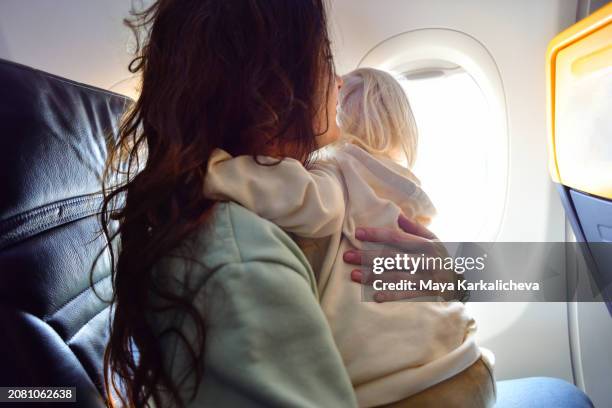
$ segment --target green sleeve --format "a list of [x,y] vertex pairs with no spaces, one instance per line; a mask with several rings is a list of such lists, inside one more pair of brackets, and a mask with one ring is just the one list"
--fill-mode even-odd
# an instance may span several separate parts
[[[188,407],[356,407],[354,392],[325,318],[310,285],[303,275],[284,264],[258,261],[241,263],[230,263],[214,271],[195,299],[197,307],[204,311],[207,324],[204,378],[199,385],[196,397]],[[175,350],[174,369],[180,368],[180,360],[175,357],[188,355],[179,342]],[[187,320],[182,323],[184,333],[194,333]]]

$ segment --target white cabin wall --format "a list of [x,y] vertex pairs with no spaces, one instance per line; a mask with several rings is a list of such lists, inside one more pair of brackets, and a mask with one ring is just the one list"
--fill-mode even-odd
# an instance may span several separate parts
[[107,89],[117,82],[129,76],[127,69],[129,58],[127,48],[130,32],[122,23],[122,19],[129,13],[130,1],[126,0],[0,0],[0,58],[10,60],[88,84]]

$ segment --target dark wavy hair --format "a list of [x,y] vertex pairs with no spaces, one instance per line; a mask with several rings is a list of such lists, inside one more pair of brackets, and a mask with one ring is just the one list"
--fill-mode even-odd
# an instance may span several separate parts
[[105,386],[109,405],[138,406],[184,405],[177,382],[164,368],[160,344],[164,335],[175,335],[187,342],[181,333],[157,333],[144,317],[161,310],[153,306],[152,297],[164,299],[164,310],[171,309],[186,313],[196,324],[200,339],[196,345],[188,344],[197,384],[202,379],[205,332],[204,311],[196,309],[189,299],[179,296],[156,281],[152,268],[208,222],[215,203],[203,195],[203,185],[211,152],[219,147],[234,155],[266,155],[297,158],[306,166],[316,146],[317,124],[326,112],[326,103],[334,75],[323,0],[159,0],[147,8],[133,12],[125,22],[136,35],[136,55],[129,65],[130,72],[142,75],[141,94],[124,116],[117,140],[110,145],[103,189],[105,197],[101,214],[102,229],[107,238],[111,257],[113,290],[111,333],[104,360]]

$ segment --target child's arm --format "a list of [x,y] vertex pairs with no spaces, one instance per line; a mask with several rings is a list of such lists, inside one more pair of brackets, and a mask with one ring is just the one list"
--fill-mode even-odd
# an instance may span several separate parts
[[[231,157],[228,153],[218,150],[212,155],[209,163],[205,186],[205,192],[208,197],[219,200],[229,200],[237,202],[260,216],[273,222],[283,229],[303,237],[324,237],[341,230],[344,216],[345,206],[343,189],[335,173],[330,169],[323,166],[309,171],[297,160],[287,158],[274,165],[260,165],[250,156]],[[261,162],[266,164],[275,163],[274,159],[262,158]]]

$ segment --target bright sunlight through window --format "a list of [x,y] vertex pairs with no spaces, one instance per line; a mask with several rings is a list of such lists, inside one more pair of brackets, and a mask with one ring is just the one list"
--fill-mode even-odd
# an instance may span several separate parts
[[424,189],[429,195],[437,209],[438,213],[429,228],[442,240],[448,242],[477,240],[486,224],[488,155],[486,138],[493,134],[488,103],[479,86],[469,74],[459,66],[455,66],[450,69],[428,71],[426,70],[402,75],[401,82],[408,96],[419,130],[418,154],[414,172],[421,181]]

